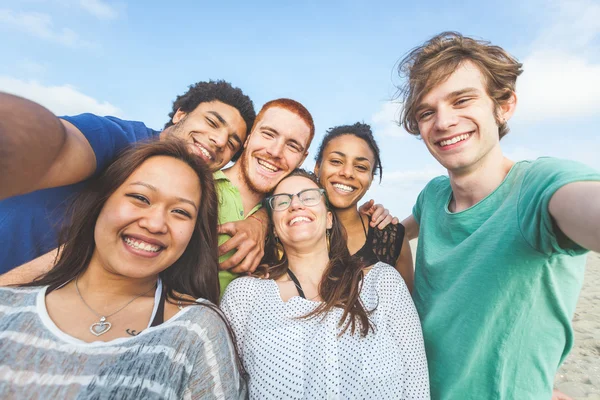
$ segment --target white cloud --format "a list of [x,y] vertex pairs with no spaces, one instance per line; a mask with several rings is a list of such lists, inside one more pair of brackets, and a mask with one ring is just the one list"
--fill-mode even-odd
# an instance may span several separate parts
[[551,119],[566,119],[574,117],[597,114],[600,101],[600,64],[593,64],[587,61],[582,57],[564,52],[544,50],[534,53],[524,60],[524,72],[517,85],[517,93],[519,100],[515,119],[526,121],[535,121]]
[[21,96],[39,103],[58,115],[70,115],[89,112],[101,115],[121,116],[121,110],[117,107],[107,102],[101,102],[79,91],[71,85],[53,86],[45,86],[35,81],[25,81],[6,76],[0,76],[0,90]]
[[376,113],[372,115],[371,120],[373,130],[378,137],[387,136],[398,138],[406,138],[411,136],[402,128],[398,124],[401,105],[397,102],[388,101],[384,103]]
[[524,72],[517,82],[517,93],[519,97],[519,104],[515,118],[524,121],[554,120],[593,115],[597,113],[600,96],[600,65],[598,58],[598,49],[595,42],[600,34],[600,3],[588,0],[564,0],[549,3],[546,9],[548,13],[548,21],[532,44],[532,52],[523,60]]
[[114,19],[118,17],[118,12],[116,8],[101,0],[79,0],[79,4],[83,9],[96,17],[100,19]]
[[0,23],[7,27],[11,27],[28,34],[48,41],[71,47],[85,47],[91,45],[78,37],[77,33],[68,28],[55,29],[53,22],[52,17],[46,14],[35,12],[16,12],[6,9],[0,9]]

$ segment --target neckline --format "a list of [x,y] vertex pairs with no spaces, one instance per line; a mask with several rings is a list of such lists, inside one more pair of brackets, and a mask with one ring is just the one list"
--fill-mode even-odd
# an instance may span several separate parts
[[[148,327],[135,336],[129,337],[122,337],[107,341],[97,341],[88,342],[70,335],[60,329],[49,316],[46,304],[46,293],[49,286],[45,286],[40,288],[36,298],[36,306],[37,314],[40,319],[43,326],[55,336],[65,343],[86,347],[97,347],[121,344],[134,340],[163,327],[170,322],[176,320],[188,310],[190,306],[186,307],[166,321],[159,325],[154,327]],[[155,294],[155,309],[157,305],[156,294]],[[151,324],[153,318],[151,318],[149,324]],[[153,317],[156,310],[153,310]],[[162,291],[162,282],[160,287]]]
[[[280,304],[287,305],[293,301],[297,300],[303,302],[305,302],[316,305],[323,303],[322,301],[316,301],[307,299],[298,295],[295,295],[291,297],[286,301],[283,300],[279,287],[274,279],[267,279],[272,286],[274,292],[273,294],[279,302]],[[367,278],[371,273],[373,271],[378,268],[379,262],[377,262],[371,267],[363,277],[363,285]],[[254,278],[260,280],[260,278]]]
[[445,203],[444,210],[447,215],[453,216],[462,214],[474,209],[491,197],[502,187],[503,187],[511,176],[517,165],[529,161],[525,160],[521,160],[513,163],[513,164],[504,178],[500,184],[491,192],[482,199],[470,207],[465,209],[458,212],[451,212],[449,208],[451,202],[453,197],[452,186],[448,180],[450,191],[446,202]]

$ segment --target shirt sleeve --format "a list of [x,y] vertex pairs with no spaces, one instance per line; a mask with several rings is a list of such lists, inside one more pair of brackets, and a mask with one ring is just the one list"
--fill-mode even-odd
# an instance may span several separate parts
[[518,199],[518,216],[520,229],[525,239],[532,247],[545,254],[549,255],[555,253],[574,255],[581,254],[587,251],[566,237],[555,224],[550,214],[548,207],[550,200],[557,190],[567,184],[580,181],[600,181],[600,174],[589,167],[578,162],[545,157],[534,161],[524,176]]
[[406,373],[406,382],[402,399],[430,399],[428,368],[421,326],[417,312],[409,292],[400,274],[391,266],[384,264],[379,264],[381,270],[377,283],[377,290],[380,300],[378,307],[385,313],[386,317],[387,328],[398,345],[403,356],[403,362]]
[[113,117],[103,117],[88,113],[84,113],[76,116],[62,116],[60,118],[72,124],[80,130],[91,146],[96,158],[96,174],[102,170],[113,161],[116,156],[130,145],[136,142],[150,139],[158,136],[159,132],[153,130],[145,126],[142,122],[128,121]]
[[[209,309],[204,306],[200,317],[193,318],[191,329],[199,331],[199,343],[193,347],[198,350],[184,398],[199,399],[233,399],[244,398],[247,390],[246,383],[240,372],[236,359],[234,346],[224,320],[218,314],[218,309]],[[193,308],[202,306],[189,306]]]
[[228,285],[221,302],[221,308],[229,321],[235,334],[236,345],[243,359],[245,334],[246,334],[247,321],[251,311],[255,296],[255,280],[258,278],[241,277],[234,280]]

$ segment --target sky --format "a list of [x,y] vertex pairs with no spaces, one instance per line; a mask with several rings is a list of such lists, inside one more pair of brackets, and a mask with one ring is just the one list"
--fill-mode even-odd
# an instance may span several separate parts
[[401,219],[409,215],[419,192],[431,178],[447,173],[427,151],[423,143],[396,125],[401,105],[394,100],[397,85],[402,82],[395,68],[404,54],[439,32],[452,30],[502,46],[524,64],[524,72],[517,82],[518,107],[509,124],[511,131],[501,142],[504,153],[514,161],[549,156],[578,160],[600,171],[600,0],[507,0],[500,3],[467,0],[462,2],[368,1],[309,0],[301,1],[219,1],[193,0],[176,2],[91,0],[0,0],[0,89],[40,102],[59,116],[89,112],[141,121],[159,131],[167,121],[173,100],[195,82],[211,79],[225,79],[241,89],[253,99],[257,111],[268,100],[287,96],[304,104],[314,117],[317,132],[304,167],[312,170],[316,151],[325,131],[333,126],[361,122],[370,123],[382,152],[383,180],[375,180],[364,199],[373,198]]

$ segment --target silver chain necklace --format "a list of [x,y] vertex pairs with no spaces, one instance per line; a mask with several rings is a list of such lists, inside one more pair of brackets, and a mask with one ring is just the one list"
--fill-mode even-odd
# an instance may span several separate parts
[[147,291],[143,293],[136,296],[124,305],[115,311],[108,315],[104,316],[98,313],[87,304],[80,292],[78,286],[78,280],[79,276],[77,276],[75,283],[76,292],[86,307],[94,314],[99,318],[99,322],[96,322],[90,325],[89,329],[92,334],[96,336],[100,336],[110,330],[112,325],[107,319],[112,316],[121,311],[135,300],[144,295],[150,292],[154,287]]

